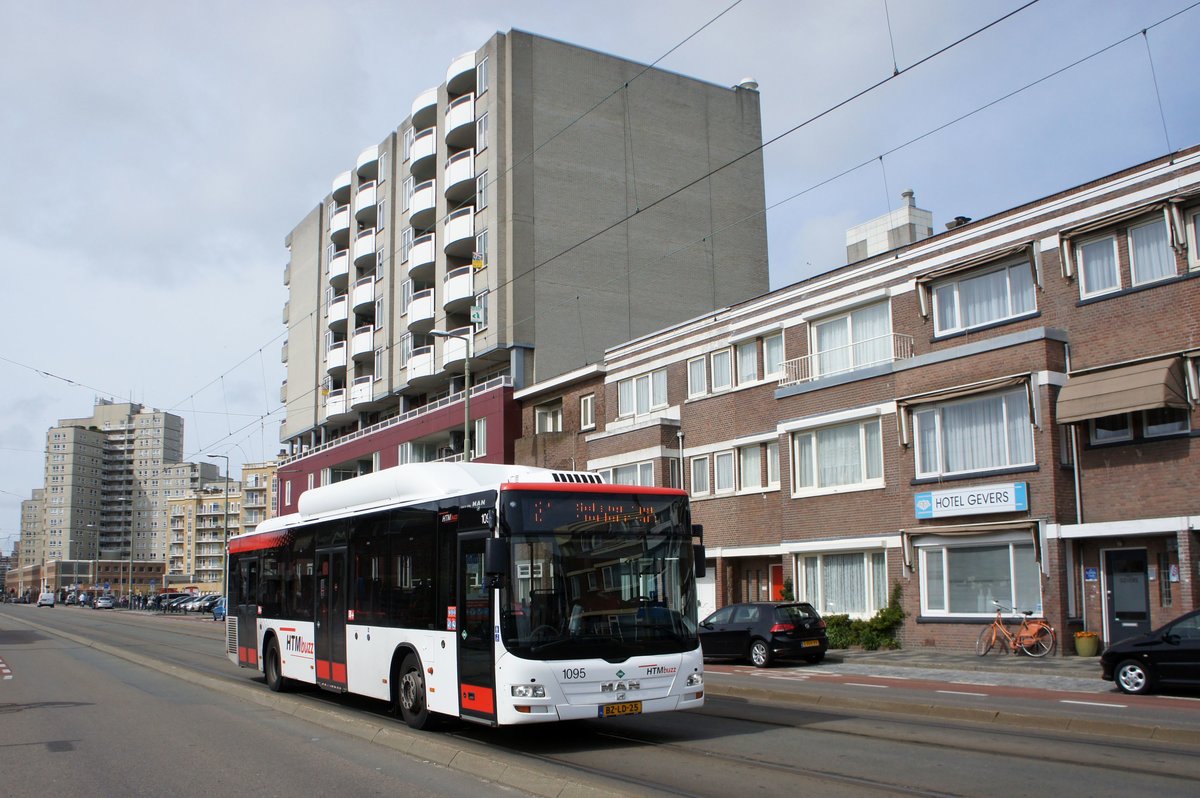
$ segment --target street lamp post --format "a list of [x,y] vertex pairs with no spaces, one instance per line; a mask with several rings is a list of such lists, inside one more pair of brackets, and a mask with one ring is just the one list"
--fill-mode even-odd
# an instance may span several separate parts
[[471,458],[470,409],[471,376],[470,369],[470,359],[472,355],[473,344],[471,336],[448,331],[436,330],[431,330],[430,335],[443,338],[453,338],[461,340],[465,343],[464,372],[464,435],[463,456],[464,462],[470,462]]
[[224,498],[223,543],[222,596],[228,596],[228,582],[229,576],[228,572],[229,506],[230,474],[230,461],[228,456],[214,453],[208,453],[207,457],[215,459],[223,459],[225,463]]

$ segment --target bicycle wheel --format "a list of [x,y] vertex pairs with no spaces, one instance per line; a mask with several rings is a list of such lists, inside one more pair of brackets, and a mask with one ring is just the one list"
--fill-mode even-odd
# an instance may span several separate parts
[[1028,655],[1034,657],[1043,657],[1053,649],[1055,644],[1055,634],[1052,628],[1044,624],[1038,626],[1022,639],[1021,648]]
[[981,630],[976,642],[975,653],[979,656],[984,656],[991,650],[995,643],[996,635],[996,631],[994,625],[988,625]]

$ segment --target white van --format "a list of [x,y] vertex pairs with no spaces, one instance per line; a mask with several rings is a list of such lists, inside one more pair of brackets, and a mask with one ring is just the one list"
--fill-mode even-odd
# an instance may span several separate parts
[[55,592],[44,592],[39,595],[37,602],[37,607],[45,606],[54,607],[56,602]]

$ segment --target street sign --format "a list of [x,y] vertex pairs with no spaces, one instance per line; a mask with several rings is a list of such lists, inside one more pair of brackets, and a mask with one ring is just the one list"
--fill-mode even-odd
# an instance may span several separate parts
[[107,580],[104,584],[104,588],[106,591],[110,590],[110,584]]

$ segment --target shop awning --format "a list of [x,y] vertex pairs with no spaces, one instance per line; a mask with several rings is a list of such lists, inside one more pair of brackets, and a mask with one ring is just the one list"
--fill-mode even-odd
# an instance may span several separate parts
[[1057,403],[1057,423],[1064,424],[1142,410],[1161,408],[1189,408],[1181,357],[1175,357],[1112,369],[1071,376],[1060,392]]

